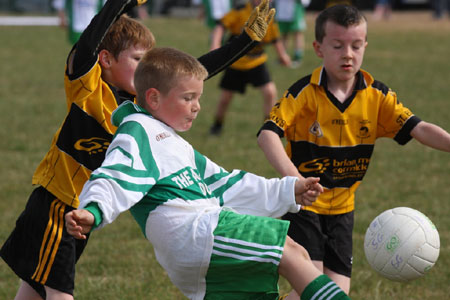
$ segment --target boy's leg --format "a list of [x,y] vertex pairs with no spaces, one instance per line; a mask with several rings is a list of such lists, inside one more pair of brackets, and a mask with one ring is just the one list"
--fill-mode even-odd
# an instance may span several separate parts
[[[44,299],[36,292],[36,290],[32,287],[26,282],[22,280],[21,284],[15,297],[14,300],[40,300]],[[74,299],[72,295],[65,293],[59,291],[48,287],[45,287],[46,295],[46,300],[72,300]]]
[[351,278],[347,276],[337,273],[325,267],[324,268],[324,274],[328,275],[333,281],[337,284],[347,293],[349,293],[350,289],[351,282]]
[[269,117],[271,111],[273,106],[275,105],[277,98],[277,93],[275,83],[271,81],[267,83],[261,87],[260,88],[262,92],[264,101],[263,108],[264,117],[265,119]]
[[226,113],[231,102],[234,94],[236,92],[241,94],[245,93],[246,82],[245,77],[245,72],[229,68],[225,70],[225,71],[219,85],[221,89],[221,93],[219,101],[214,118],[214,123],[210,129],[210,134],[216,135],[220,135],[225,117]]
[[[343,290],[338,287],[328,276],[322,274],[312,263],[306,250],[301,246],[293,241],[291,238],[287,237],[279,267],[279,273],[289,281],[297,294],[301,295],[300,299],[303,300],[315,299],[318,297],[322,297],[326,296],[326,299],[334,300],[343,299],[350,299]],[[296,293],[291,293],[287,299],[295,299]]]
[[300,63],[303,58],[304,54],[304,33],[301,31],[296,31],[294,34],[295,47],[294,48],[294,61],[296,61]]
[[[322,272],[328,276],[335,282],[348,294],[350,287],[351,267],[352,255],[352,241],[353,219],[353,212],[340,215],[335,215],[329,216],[316,214],[312,212],[302,210],[298,213],[294,214],[288,213],[282,218],[290,221],[289,235],[292,239],[306,248],[311,258],[314,265]],[[341,241],[337,244],[334,244],[330,241]],[[323,237],[330,237],[328,240]]]
[[266,63],[264,63],[248,71],[248,79],[251,84],[262,92],[263,96],[263,100],[264,102],[263,107],[264,119],[268,118],[271,110],[277,99],[277,92],[275,84],[272,80],[268,69]]
[[17,300],[42,300],[43,298],[26,282],[22,280],[20,286],[14,299]]
[[220,121],[221,123],[224,121],[226,113],[231,102],[233,98],[233,91],[227,90],[222,90],[220,97],[220,100],[218,105],[217,108],[215,116],[216,121]]
[[312,263],[310,259],[309,255],[305,249],[301,246],[293,241],[290,237],[286,237],[286,241],[284,246],[283,255],[280,262],[279,269],[279,273],[288,280],[293,288],[299,293],[304,290],[309,283],[322,274]]
[[46,300],[72,300],[74,299],[72,295],[47,287],[45,287],[46,293],[47,295]]
[[33,296],[30,288],[40,295],[42,299],[52,299],[52,295],[46,295],[47,290],[53,295],[53,299],[72,299],[64,296],[73,294],[75,263],[86,244],[85,240],[81,243],[69,235],[64,227],[64,214],[73,208],[66,205],[57,199],[50,193],[42,187],[38,187],[32,193],[24,210],[16,222],[15,228],[0,250],[0,255],[15,273],[25,282],[21,284],[17,294],[17,299],[28,299]]
[[231,102],[233,97],[233,92],[229,90],[222,90],[216,112],[214,122],[210,129],[210,134],[215,135],[220,135],[225,117],[226,113]]

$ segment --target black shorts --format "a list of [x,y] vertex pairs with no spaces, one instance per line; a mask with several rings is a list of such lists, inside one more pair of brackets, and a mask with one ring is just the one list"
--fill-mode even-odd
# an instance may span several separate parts
[[308,252],[312,260],[322,261],[325,267],[339,274],[349,277],[351,277],[352,267],[352,235],[354,220],[354,212],[336,215],[321,215],[301,209],[299,213],[289,213],[282,217],[285,220],[290,220],[290,225],[288,235],[295,241],[303,246]]
[[45,299],[46,295],[44,285],[62,292],[73,295],[75,271],[75,264],[87,244],[87,240],[77,240],[67,233],[64,218],[65,214],[75,208],[64,204],[42,187],[38,187],[31,194],[24,210],[16,221],[16,226],[13,231],[0,250],[0,255],[4,260],[18,276],[29,284]]
[[255,87],[259,87],[271,82],[271,78],[265,63],[264,63],[252,69],[244,71],[230,68],[226,69],[222,78],[220,82],[220,87],[223,89],[244,94],[246,89],[246,85],[249,83]]

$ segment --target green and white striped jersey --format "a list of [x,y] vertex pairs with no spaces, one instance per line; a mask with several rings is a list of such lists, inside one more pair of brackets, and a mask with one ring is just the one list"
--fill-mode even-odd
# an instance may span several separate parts
[[125,102],[113,113],[112,120],[118,129],[107,151],[106,157],[101,167],[93,172],[90,179],[85,185],[80,196],[80,209],[94,202],[100,211],[101,219],[100,227],[112,222],[121,212],[129,210],[154,248],[156,257],[171,279],[189,298],[198,299],[202,294],[198,289],[199,282],[204,281],[214,241],[213,232],[217,225],[219,214],[223,208],[234,210],[239,213],[261,216],[279,217],[288,212],[296,212],[300,207],[295,203],[294,186],[296,178],[292,177],[268,179],[246,172],[238,170],[228,172],[197,151],[170,127],[155,119],[140,107],[130,102]]

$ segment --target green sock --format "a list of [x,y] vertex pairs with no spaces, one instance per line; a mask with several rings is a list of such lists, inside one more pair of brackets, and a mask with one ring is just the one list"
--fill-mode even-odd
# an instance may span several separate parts
[[303,50],[295,50],[294,53],[294,60],[296,60],[301,61],[303,57]]
[[329,300],[341,300],[350,299],[341,288],[340,288],[326,275],[320,275],[309,284],[304,290],[300,298],[302,300],[320,299]]

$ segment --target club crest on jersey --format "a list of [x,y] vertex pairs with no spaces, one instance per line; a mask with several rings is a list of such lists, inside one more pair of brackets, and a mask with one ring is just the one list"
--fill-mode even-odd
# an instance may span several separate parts
[[369,123],[372,123],[368,120],[362,120],[360,123],[361,125],[359,129],[359,134],[358,132],[357,137],[362,139],[367,138],[368,138],[371,136],[369,127],[368,126]]
[[309,129],[309,132],[315,136],[317,137],[321,137],[323,136],[323,132],[318,121],[315,121]]
[[159,141],[160,141],[171,136],[172,135],[168,132],[163,132],[156,135],[156,140]]

